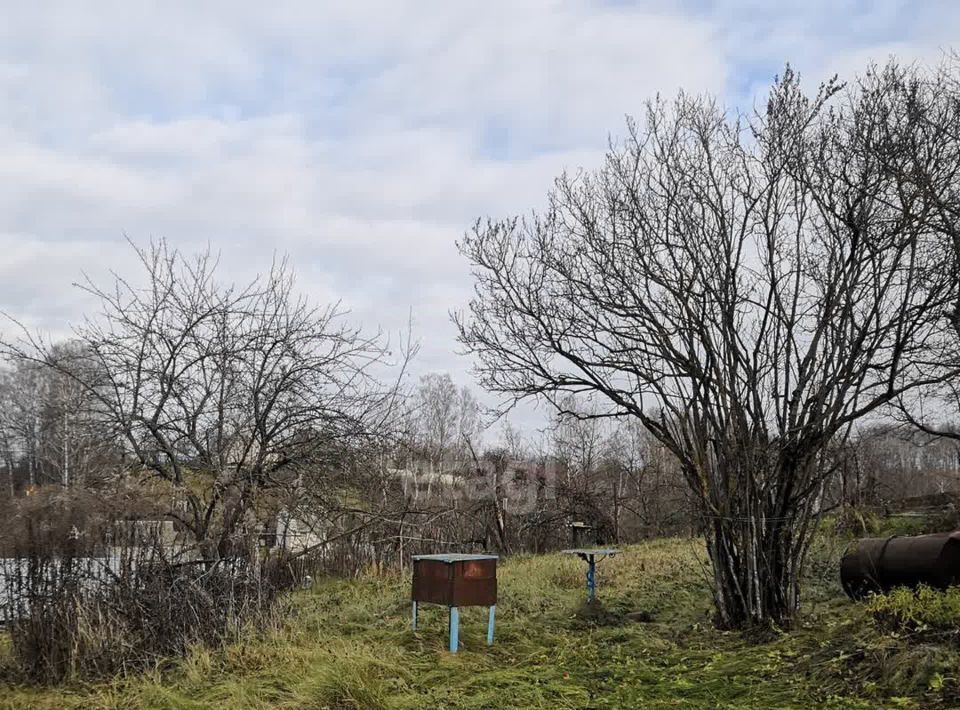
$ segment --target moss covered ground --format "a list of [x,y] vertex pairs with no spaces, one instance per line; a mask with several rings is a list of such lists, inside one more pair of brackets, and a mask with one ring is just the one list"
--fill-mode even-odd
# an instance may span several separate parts
[[15,708],[413,708],[815,708],[960,707],[960,655],[952,636],[923,637],[922,633],[874,621],[869,605],[846,601],[836,580],[836,564],[844,540],[823,536],[816,544],[808,569],[803,612],[794,628],[759,638],[717,631],[710,625],[710,598],[701,543],[687,539],[658,540],[627,547],[622,555],[599,566],[600,602],[590,608],[583,604],[583,562],[568,556],[515,557],[501,563],[496,645],[485,646],[486,609],[464,608],[461,617],[462,652],[447,654],[445,609],[425,605],[418,633],[410,630],[409,579],[397,576],[323,581],[293,596],[286,619],[270,632],[253,634],[221,651],[195,649],[187,658],[159,665],[155,669],[88,684],[77,683],[51,689],[0,684],[0,706]]

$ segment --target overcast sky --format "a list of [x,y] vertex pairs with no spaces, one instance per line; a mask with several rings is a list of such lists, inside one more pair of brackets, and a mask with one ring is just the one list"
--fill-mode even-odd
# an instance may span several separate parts
[[187,252],[209,245],[222,253],[225,279],[243,279],[268,266],[274,252],[290,255],[302,288],[319,300],[341,299],[363,323],[399,332],[412,311],[415,335],[422,342],[417,371],[449,371],[460,384],[470,384],[469,363],[459,356],[447,312],[465,305],[472,284],[454,243],[477,216],[522,213],[541,205],[552,178],[562,170],[596,166],[607,143],[654,93],[673,94],[679,88],[720,94],[729,105],[748,108],[787,60],[812,82],[836,72],[848,77],[873,57],[933,62],[960,34],[960,3],[887,0],[779,3],[755,0],[705,2],[393,1],[358,0],[293,2],[24,2],[0,1],[0,308],[52,333],[60,333],[90,305],[71,284],[84,270],[99,280],[109,268],[124,270],[132,260],[124,235],[140,243],[160,235]]

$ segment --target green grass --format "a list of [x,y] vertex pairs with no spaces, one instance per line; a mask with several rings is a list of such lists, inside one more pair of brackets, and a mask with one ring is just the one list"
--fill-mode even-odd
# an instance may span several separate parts
[[[710,626],[710,600],[700,544],[689,540],[658,540],[634,546],[599,565],[600,603],[591,609],[583,606],[583,562],[568,556],[519,557],[501,563],[496,643],[491,649],[485,646],[486,609],[464,608],[461,617],[462,650],[455,656],[446,652],[446,611],[441,607],[423,606],[418,633],[410,630],[409,580],[396,577],[325,581],[295,596],[283,627],[217,651],[197,649],[186,658],[155,670],[92,684],[45,688],[0,685],[0,707],[47,708],[435,708],[807,708],[960,707],[960,656],[953,647],[913,638],[873,622],[866,605],[847,602],[836,583],[836,560],[843,542],[823,538],[813,551],[804,612],[795,629],[758,644],[733,633],[720,633]],[[644,623],[626,620],[626,612],[646,611]]]

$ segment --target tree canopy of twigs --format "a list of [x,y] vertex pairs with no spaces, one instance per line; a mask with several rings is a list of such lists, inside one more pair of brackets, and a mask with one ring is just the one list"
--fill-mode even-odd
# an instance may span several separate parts
[[75,348],[57,351],[26,331],[20,342],[5,347],[16,358],[35,361],[78,380],[94,397],[113,428],[135,473],[159,479],[171,488],[174,503],[168,513],[187,529],[203,555],[214,558],[228,554],[257,528],[256,500],[265,491],[302,484],[304,470],[316,482],[318,469],[333,469],[345,449],[388,430],[399,386],[381,380],[394,356],[383,333],[368,334],[351,324],[340,305],[317,306],[298,294],[287,261],[274,262],[267,273],[240,287],[220,282],[217,277],[218,259],[208,250],[190,258],[161,241],[136,251],[143,273],[117,276],[107,286],[87,280],[80,287],[96,298],[101,310],[74,329]]
[[589,415],[634,417],[676,456],[699,508],[712,568],[717,622],[725,628],[788,623],[799,602],[799,579],[833,442],[846,436],[855,422],[920,387],[945,381],[957,372],[946,356],[957,336],[948,326],[958,300],[958,255],[948,239],[956,219],[942,210],[958,163],[907,105],[912,80],[923,81],[921,71],[892,65],[870,71],[849,87],[831,81],[809,95],[789,67],[771,88],[765,105],[750,115],[736,115],[711,98],[680,94],[674,101],[652,100],[640,121],[629,121],[625,138],[611,147],[602,169],[559,177],[544,212],[527,217],[480,221],[459,245],[473,269],[476,290],[467,312],[455,315],[461,342],[474,357],[482,385],[512,401],[537,397],[569,416],[568,394],[589,394],[606,407]]

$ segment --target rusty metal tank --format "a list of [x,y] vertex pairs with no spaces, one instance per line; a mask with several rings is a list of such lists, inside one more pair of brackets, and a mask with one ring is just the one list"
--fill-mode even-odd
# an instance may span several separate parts
[[853,599],[859,599],[869,593],[886,593],[892,588],[901,586],[915,588],[922,584],[941,590],[960,582],[960,531],[914,536],[896,536],[885,538],[867,538],[859,540],[850,547],[841,559],[840,568],[841,583],[846,593]]

